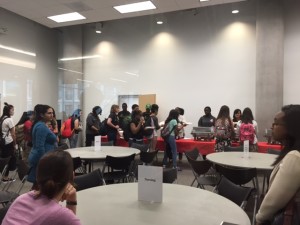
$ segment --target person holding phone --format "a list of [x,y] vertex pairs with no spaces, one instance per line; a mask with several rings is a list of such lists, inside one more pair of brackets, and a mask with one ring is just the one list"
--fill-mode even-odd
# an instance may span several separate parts
[[[15,225],[19,224],[28,225],[41,225],[39,224],[48,225],[81,225],[80,221],[76,216],[76,204],[77,206],[76,190],[73,185],[73,180],[74,176],[73,171],[73,163],[71,155],[65,151],[54,151],[48,153],[41,158],[38,164],[37,171],[37,190],[31,191],[20,196],[12,203],[2,223],[4,225]],[[58,203],[62,201],[66,201],[66,208]]]

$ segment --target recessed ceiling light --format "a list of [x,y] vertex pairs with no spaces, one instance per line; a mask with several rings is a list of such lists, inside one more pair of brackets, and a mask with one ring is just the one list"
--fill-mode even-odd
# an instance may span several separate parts
[[70,13],[58,15],[47,17],[48,18],[58,23],[73,21],[86,19],[85,17],[80,14],[76,12],[72,12],[74,13]]
[[200,0],[200,2],[205,2],[210,0]]
[[102,32],[100,30],[96,30],[97,35],[98,34],[101,34]]
[[142,11],[154,9],[156,9],[155,5],[150,1],[143,1],[145,2],[141,2],[129,4],[117,6],[112,7],[114,8],[121,13],[128,13]]
[[163,21],[157,21],[157,24],[161,25],[162,23],[163,25]]
[[239,13],[239,10],[233,10],[232,13],[235,14]]

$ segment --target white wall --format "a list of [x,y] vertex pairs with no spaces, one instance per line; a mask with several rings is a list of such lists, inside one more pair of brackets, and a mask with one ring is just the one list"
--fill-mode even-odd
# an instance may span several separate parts
[[[105,110],[103,114],[106,117],[111,104],[117,103],[117,95],[138,94],[157,94],[157,103],[160,107],[159,120],[166,120],[169,110],[178,106],[185,109],[185,118],[194,124],[187,129],[188,135],[193,125],[197,126],[198,118],[203,115],[203,108],[209,104],[212,108],[212,114],[217,116],[220,107],[225,104],[231,108],[231,114],[235,108],[251,107],[255,113],[255,20],[253,16],[255,11],[251,4],[245,4],[244,13],[238,16],[231,14],[229,5],[205,8],[201,9],[198,15],[194,16],[193,11],[177,12],[165,15],[167,22],[161,26],[154,24],[154,18],[148,17],[141,17],[104,23],[103,34],[97,36],[92,25],[86,26],[84,36],[84,55],[100,55],[101,57],[84,61],[84,79],[93,82],[88,84],[89,88],[85,90],[85,99],[84,108],[90,110],[93,105],[100,104]],[[127,74],[126,72],[137,74],[136,76]]]
[[300,90],[299,86],[300,82],[300,66],[299,62],[300,56],[300,41],[299,43],[300,37],[300,15],[299,11],[300,7],[300,2],[293,0],[286,0],[285,21],[285,29],[284,52],[284,95],[283,102],[284,100],[284,105],[289,104],[300,104]]
[[35,23],[17,15],[9,12],[0,8],[0,25],[9,29],[5,34],[0,34],[0,45],[7,46],[36,54],[36,56],[31,56],[0,48],[0,93],[2,94],[1,101],[1,115],[4,101],[15,106],[15,112],[14,121],[18,121],[23,111],[30,110],[38,103],[48,104],[57,109],[58,88],[57,67],[57,39],[56,32]]

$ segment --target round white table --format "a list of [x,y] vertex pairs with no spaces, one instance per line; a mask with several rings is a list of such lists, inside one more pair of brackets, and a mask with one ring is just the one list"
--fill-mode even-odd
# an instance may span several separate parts
[[249,158],[244,158],[244,153],[242,152],[215,152],[217,153],[212,153],[207,155],[206,158],[210,161],[217,164],[236,167],[251,168],[255,168],[259,170],[272,170],[273,168],[272,164],[275,160],[277,156],[278,155],[262,153],[250,152],[249,153]]
[[114,146],[101,146],[101,150],[95,152],[95,148],[96,147],[93,146],[89,147],[85,147],[75,148],[64,150],[67,151],[71,154],[72,158],[79,157],[82,159],[90,160],[94,160],[105,159],[107,155],[118,157],[128,156],[132,154],[139,154],[140,152],[141,151],[135,148],[124,147]]
[[241,225],[250,225],[250,220],[246,213],[237,205],[225,198],[214,193],[196,188],[187,186],[172,184],[163,184],[163,203],[154,203],[138,201],[138,183],[126,183],[122,184],[106,185],[77,192],[77,198],[78,202],[77,209],[77,215],[84,225],[106,224],[115,225],[125,224],[138,225],[164,225],[168,224],[173,225],[193,225],[197,224],[220,225],[222,221],[230,222]]

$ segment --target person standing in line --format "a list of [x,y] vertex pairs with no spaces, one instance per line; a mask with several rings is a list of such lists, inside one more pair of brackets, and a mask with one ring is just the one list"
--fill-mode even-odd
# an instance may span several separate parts
[[220,151],[224,151],[225,146],[231,146],[231,141],[234,134],[234,130],[232,121],[230,117],[229,107],[225,105],[223,105],[220,109],[217,119],[215,123],[215,136],[216,138],[215,151],[219,152]]
[[198,127],[213,127],[215,124],[216,119],[215,117],[211,115],[211,108],[208,106],[207,105],[204,109],[204,113],[206,114],[201,117],[200,118],[198,122]]
[[15,153],[16,147],[16,143],[15,128],[14,123],[12,117],[14,114],[14,106],[9,104],[5,102],[4,104],[3,113],[0,119],[2,134],[1,133],[2,137],[6,140],[3,146],[0,146],[2,150],[1,153],[1,157],[4,158],[10,157],[7,170],[6,171],[2,178],[2,182],[4,183],[13,181],[16,180],[8,177],[9,173],[9,171],[12,171],[16,169],[16,158]]
[[[178,122],[182,127],[183,125],[182,130],[181,128],[176,136],[176,139],[181,139],[185,137],[185,132],[184,128],[186,125],[186,120],[184,116],[184,109],[179,107],[176,107],[175,110],[177,110],[179,114],[178,118]],[[182,160],[183,154],[182,152],[179,152],[178,155],[179,160]]]
[[[172,154],[172,158],[173,168],[175,168],[179,171],[182,170],[178,167],[177,166],[177,149],[176,144],[175,137],[179,130],[180,130],[184,127],[181,125],[182,126],[178,126],[178,120],[179,112],[174,109],[172,109],[169,113],[169,114],[165,122],[164,126],[168,126],[168,128],[171,132],[169,136],[165,139],[166,147],[167,149],[167,145],[169,145]],[[166,167],[167,163],[168,154],[166,149],[166,151],[164,151],[163,166],[164,167]]]
[[276,114],[272,126],[272,135],[274,139],[282,144],[283,148],[280,152],[280,154],[273,163],[274,168],[270,177],[270,184],[269,189],[264,198],[256,215],[256,225],[270,224],[278,212],[284,212],[285,208],[292,199],[298,206],[294,212],[294,216],[298,216],[299,220],[300,210],[300,137],[300,105],[287,105],[282,107],[281,111]]
[[78,138],[79,134],[82,130],[82,125],[81,120],[82,110],[80,109],[78,109],[74,111],[72,115],[72,119],[74,126],[74,130],[73,134],[70,139],[70,148],[76,148],[77,146]]
[[126,128],[127,129],[131,120],[131,114],[127,109],[127,105],[128,104],[124,103],[122,105],[122,112],[121,110],[118,114],[120,127],[124,132]]
[[53,120],[53,108],[47,105],[39,104],[35,106],[34,111],[35,116],[33,126],[32,124],[32,129],[31,133],[33,146],[29,155],[28,159],[30,168],[27,180],[33,184],[33,189],[37,189],[36,182],[36,172],[39,161],[43,155],[50,151],[54,150],[57,144],[57,138],[55,134],[51,131],[47,125],[49,123]]
[[22,158],[27,164],[28,162],[28,157],[32,147],[32,143],[31,130],[34,119],[34,112],[30,110],[31,111],[27,111],[27,115],[29,119],[25,121],[24,126],[24,141],[25,139],[24,147],[23,151]]
[[117,138],[119,126],[118,111],[119,113],[119,106],[114,104],[114,105],[111,106],[110,114],[107,120],[107,135],[109,143],[111,140],[115,146],[116,144]]
[[95,106],[94,108],[93,106],[92,112],[88,114],[86,121],[86,140],[85,142],[86,146],[92,146],[92,144],[94,141],[95,136],[98,136],[100,131],[100,124],[101,122],[99,116],[102,112],[102,108],[99,106]]
[[161,128],[159,124],[158,125],[158,120],[157,116],[159,108],[160,107],[156,104],[152,104],[151,107],[151,112],[150,116],[151,122],[151,127],[155,127],[154,128],[152,135],[148,138],[150,143],[150,147],[149,145],[150,151],[155,151],[156,149],[158,133],[158,130]]

